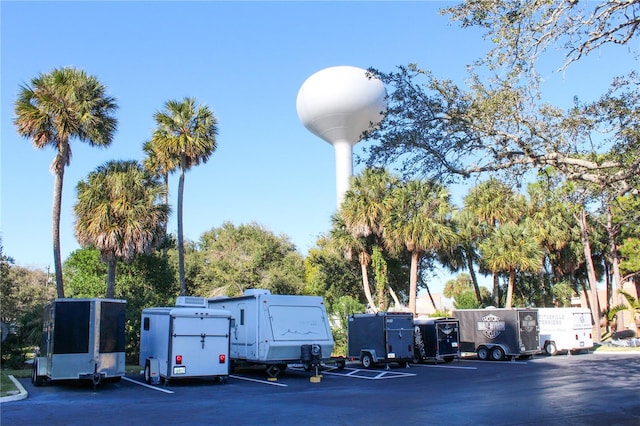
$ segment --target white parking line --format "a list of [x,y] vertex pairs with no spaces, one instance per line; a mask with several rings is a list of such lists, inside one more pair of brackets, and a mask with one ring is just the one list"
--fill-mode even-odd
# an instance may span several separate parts
[[426,364],[428,365],[419,365],[413,364],[412,367],[416,367],[437,368],[442,368],[457,369],[461,369],[476,370],[479,368],[475,367],[469,367],[450,365],[438,364],[432,365]]
[[[346,368],[351,372],[345,373],[336,373],[331,371],[338,370],[337,368],[334,368],[323,371],[323,374],[356,378],[360,379],[373,380],[391,379],[396,378],[417,376],[415,373],[405,373],[397,371],[376,370],[364,369],[352,369]],[[374,372],[379,372],[375,376],[371,376],[371,373],[376,373]]]
[[135,384],[155,390],[170,394],[173,394],[174,392],[169,390],[150,385],[147,384],[142,382],[125,377],[122,377],[122,379]]
[[254,382],[260,383],[277,386],[283,387],[287,387],[288,385],[280,383],[256,379],[245,377],[233,375],[228,376],[236,379]]

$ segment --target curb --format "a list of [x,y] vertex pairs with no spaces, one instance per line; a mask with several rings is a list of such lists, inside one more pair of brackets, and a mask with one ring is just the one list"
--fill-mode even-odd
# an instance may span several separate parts
[[18,394],[2,397],[0,399],[0,403],[22,400],[28,398],[28,393],[16,378],[12,375],[8,375],[8,377],[14,384],[18,388],[19,392]]

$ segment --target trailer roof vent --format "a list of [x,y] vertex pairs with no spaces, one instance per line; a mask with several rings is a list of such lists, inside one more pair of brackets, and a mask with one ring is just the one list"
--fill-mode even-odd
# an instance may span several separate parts
[[206,299],[202,297],[190,296],[179,296],[176,300],[175,306],[188,307],[207,307],[207,303]]
[[271,293],[269,290],[265,289],[246,289],[244,292],[245,297],[246,296],[263,295],[270,295]]

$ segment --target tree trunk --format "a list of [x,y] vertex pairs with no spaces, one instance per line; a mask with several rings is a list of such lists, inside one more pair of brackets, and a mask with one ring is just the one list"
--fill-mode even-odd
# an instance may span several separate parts
[[496,308],[500,307],[500,297],[499,278],[498,273],[493,272],[493,289],[495,306]]
[[64,163],[62,166],[58,166],[54,172],[54,184],[52,224],[53,247],[54,267],[56,284],[57,298],[65,298],[62,268],[60,238],[60,222],[61,210],[62,192],[64,173]]
[[467,251],[466,255],[467,265],[469,272],[473,285],[477,300],[480,303],[482,303],[482,297],[480,291],[479,286],[475,272],[473,262],[471,255]]
[[181,297],[186,295],[185,268],[184,263],[184,250],[183,227],[183,203],[184,185],[186,162],[184,155],[183,154],[181,161],[181,169],[179,181],[177,214],[178,230],[178,246],[180,293]]
[[413,250],[411,254],[410,275],[409,301],[409,310],[415,317],[416,315],[417,285],[418,267],[420,253],[421,252]]
[[505,308],[511,308],[512,306],[512,301],[515,283],[515,280],[516,272],[514,268],[513,270],[509,271],[509,276],[507,292],[506,300],[505,304]]
[[588,231],[586,216],[586,211],[583,207],[580,214],[577,218],[580,225],[580,234],[584,252],[588,278],[591,292],[591,308],[593,319],[595,324],[594,329],[594,342],[600,343],[601,339],[600,311],[598,297],[597,284],[597,280],[594,267],[590,245]]
[[108,258],[107,263],[108,268],[107,273],[107,281],[106,298],[115,298],[115,282],[116,274],[117,258],[111,254]]
[[367,262],[365,261],[366,253],[361,252],[359,256],[360,263],[361,267],[363,286],[364,293],[369,305],[369,307],[373,312],[377,313],[378,311],[372,297],[371,290],[369,284],[367,268]]
[[[163,224],[163,243],[162,247],[163,257],[166,259],[168,255],[168,246],[167,248],[168,240],[168,214],[166,219]],[[165,189],[164,200],[165,206],[169,207],[169,177],[168,173],[164,173],[163,177],[164,181]]]
[[[609,203],[607,206],[607,226],[606,226],[608,234],[611,263],[613,271],[613,280],[618,291],[614,292],[617,296],[617,304],[628,304],[626,299],[619,291],[623,289],[623,285],[620,270],[620,260],[616,240],[619,230],[613,225],[613,214]],[[625,329],[624,324],[624,313],[621,311],[617,313],[616,320],[616,331],[621,331]]]

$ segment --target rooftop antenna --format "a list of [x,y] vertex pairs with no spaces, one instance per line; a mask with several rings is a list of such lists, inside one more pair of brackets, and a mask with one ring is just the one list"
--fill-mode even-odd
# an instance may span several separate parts
[[353,172],[352,148],[361,140],[362,133],[380,123],[386,108],[386,93],[383,83],[363,69],[351,66],[336,66],[321,70],[313,74],[302,84],[297,97],[297,113],[303,125],[311,132],[332,145],[335,150],[336,172],[336,201],[339,208],[349,187],[349,182]]

